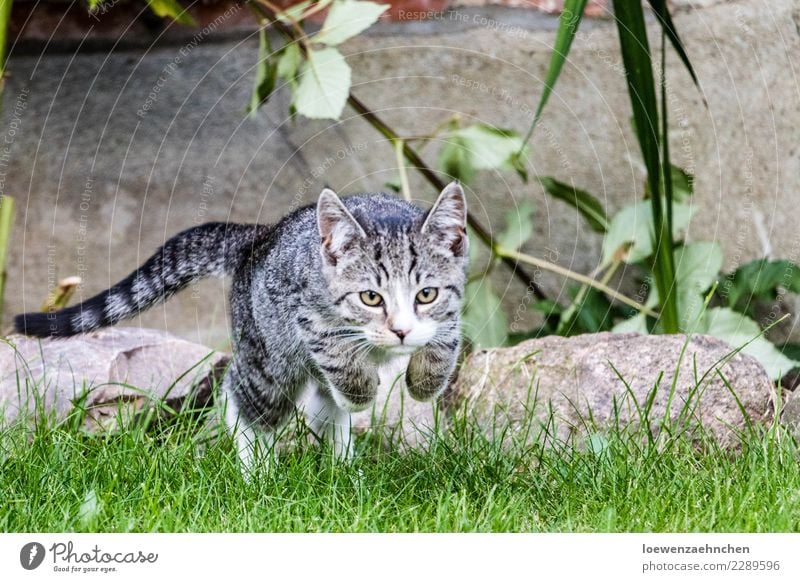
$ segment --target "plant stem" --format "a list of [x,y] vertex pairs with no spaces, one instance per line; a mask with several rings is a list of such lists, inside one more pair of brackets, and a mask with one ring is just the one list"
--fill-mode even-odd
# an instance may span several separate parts
[[[306,42],[307,36],[300,23],[294,18],[284,12],[284,17],[290,22],[291,30],[282,21],[278,20],[277,15],[283,11],[282,9],[268,0],[256,0],[270,12],[266,14],[261,8],[251,3],[251,7],[258,9],[262,16],[272,21],[279,30],[285,35],[288,33],[295,42],[296,40],[305,53],[306,47]],[[287,32],[281,31],[281,27],[285,27]]]
[[[561,316],[558,327],[556,331],[556,335],[562,335],[567,325],[571,325],[573,316],[579,311],[580,307],[586,296],[590,287],[589,285],[584,283],[580,288],[574,299]],[[601,284],[606,286],[617,270],[621,263],[621,259],[615,259],[610,266],[599,280],[600,285]],[[602,265],[590,273],[590,278],[595,279],[604,270]]]
[[540,258],[499,247],[495,247],[494,251],[496,255],[534,266],[574,280],[595,288],[605,293],[614,299],[652,317],[658,318],[657,313],[641,304],[609,287],[603,283],[585,275],[570,270]]
[[[0,195],[0,320],[2,320],[5,287],[7,275],[6,272],[6,262],[10,237],[14,214],[14,199],[6,195]],[[2,95],[2,91],[0,91],[0,98]]]
[[405,200],[411,202],[411,195],[409,182],[405,164],[405,159],[403,153],[403,147],[406,140],[400,139],[394,142],[394,146],[402,194]]
[[[14,215],[14,199],[0,192],[0,322],[2,319],[6,278],[6,262],[11,229]],[[0,113],[2,113],[3,93],[4,94],[7,51],[7,36],[12,4],[12,0],[0,0]]]
[[[12,0],[0,0],[0,76],[0,80],[4,77],[7,52],[7,41],[8,27],[12,5]],[[0,91],[2,91],[2,87],[0,85]]]

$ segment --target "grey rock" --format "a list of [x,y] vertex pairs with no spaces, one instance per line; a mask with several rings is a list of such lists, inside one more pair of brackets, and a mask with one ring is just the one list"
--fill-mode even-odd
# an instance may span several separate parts
[[789,429],[798,441],[800,441],[800,390],[796,389],[787,398],[784,405],[781,417],[781,423]]
[[[576,441],[612,426],[641,426],[640,410],[645,410],[648,397],[653,396],[648,416],[653,432],[657,432],[666,417],[696,437],[700,424],[725,446],[736,446],[736,430],[746,429],[747,422],[768,423],[773,417],[775,388],[762,366],[752,357],[739,353],[730,357],[732,350],[725,342],[708,336],[693,336],[687,344],[684,335],[653,336],[601,333],[564,338],[550,337],[526,341],[514,347],[478,351],[467,357],[449,400],[449,407],[465,410],[487,429],[530,430],[530,439],[538,438],[545,427],[561,442]],[[686,348],[676,378],[675,373],[684,344]],[[739,398],[740,406],[723,380],[722,375]],[[676,386],[670,402],[673,379]]]
[[[649,336],[601,333],[568,338],[550,337],[528,341],[514,347],[477,351],[466,358],[442,409],[450,415],[464,409],[488,430],[510,424],[511,430],[524,430],[532,413],[534,422],[529,436],[534,439],[553,413],[553,434],[565,442],[615,423],[615,402],[620,424],[636,426],[640,421],[636,403],[642,409],[653,387],[658,383],[649,416],[656,431],[665,415],[674,374],[686,336]],[[39,340],[13,335],[0,343],[0,404],[6,423],[41,409],[63,420],[79,401],[87,409],[86,428],[113,427],[119,411],[134,415],[156,399],[179,411],[190,401],[198,405],[211,404],[213,383],[223,375],[229,356],[156,330],[132,328],[112,328],[72,338]],[[686,346],[668,417],[677,421],[687,401],[692,405],[685,426],[694,430],[700,422],[725,445],[735,444],[735,431],[745,428],[745,417],[717,370],[735,391],[748,418],[755,423],[769,423],[773,417],[775,387],[757,360],[740,353],[726,360],[732,349],[719,339],[695,335]],[[353,428],[355,432],[377,431],[393,441],[418,446],[436,425],[436,406],[409,399],[401,378],[394,384],[384,383],[373,408],[353,415]],[[783,422],[800,432],[800,397],[788,400],[783,413]],[[590,411],[595,428],[589,428],[584,422]],[[702,382],[695,392],[695,369]]]
[[151,402],[160,401],[178,411],[190,401],[197,407],[211,402],[213,381],[223,373],[228,359],[226,355],[156,330],[133,328],[111,328],[66,339],[37,339],[13,335],[0,343],[0,403],[6,423],[13,421],[23,414],[54,414],[57,419],[64,419],[77,404],[86,407],[85,425],[88,429],[114,425],[118,411],[133,415]]

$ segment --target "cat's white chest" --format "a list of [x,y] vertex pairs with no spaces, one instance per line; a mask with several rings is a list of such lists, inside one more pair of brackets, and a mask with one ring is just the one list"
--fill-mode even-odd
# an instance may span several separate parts
[[378,429],[387,430],[389,434],[403,442],[411,444],[421,442],[436,425],[435,421],[434,406],[433,402],[418,402],[409,397],[406,389],[405,374],[411,355],[400,355],[380,364],[378,368],[380,383],[373,406],[369,409],[351,415],[351,424],[354,430],[361,431]]
[[380,380],[380,393],[385,393],[391,390],[398,390],[404,388],[404,381],[405,373],[411,357],[410,355],[399,355],[379,364],[377,369]]

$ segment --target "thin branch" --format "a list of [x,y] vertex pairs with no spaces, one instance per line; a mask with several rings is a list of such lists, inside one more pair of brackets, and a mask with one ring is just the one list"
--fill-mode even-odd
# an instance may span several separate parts
[[[305,49],[306,45],[307,36],[299,21],[298,21],[279,7],[268,0],[255,0],[266,8],[268,12],[260,10],[262,17],[266,18],[272,21],[278,29],[286,26],[282,21],[278,19],[278,14],[283,12],[283,17],[290,22],[291,30],[287,27],[285,32],[281,30],[282,33],[286,35],[288,33],[301,47]],[[250,5],[254,7],[259,8],[252,4]]]
[[557,274],[595,288],[605,293],[614,299],[652,317],[658,318],[657,313],[643,305],[609,287],[603,283],[585,275],[570,270],[540,258],[495,246],[494,253],[501,257],[507,257],[515,261],[525,263]]
[[411,192],[403,152],[403,147],[405,143],[405,140],[401,139],[394,142],[394,147],[398,168],[401,190],[403,196],[406,201],[411,201]]

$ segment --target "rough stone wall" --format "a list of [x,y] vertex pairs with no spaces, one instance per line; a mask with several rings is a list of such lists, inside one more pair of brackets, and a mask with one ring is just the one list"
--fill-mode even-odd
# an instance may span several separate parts
[[[326,183],[343,194],[378,189],[396,174],[394,151],[367,124],[347,110],[341,123],[287,119],[287,92],[281,91],[255,119],[244,116],[252,82],[257,42],[250,32],[159,43],[150,48],[92,45],[79,50],[12,49],[1,130],[8,149],[2,159],[3,191],[18,200],[4,324],[15,311],[37,309],[55,278],[79,273],[84,279],[83,296],[91,295],[123,277],[175,232],[206,220],[273,221],[297,206],[311,203]],[[765,254],[800,261],[797,196],[800,191],[800,55],[797,0],[742,0],[677,11],[675,21],[697,70],[708,108],[673,54],[668,57],[672,149],[677,163],[696,173],[696,214],[689,237],[721,242],[728,267]],[[383,23],[343,47],[354,72],[354,91],[403,134],[424,134],[451,115],[524,131],[540,93],[554,37],[556,16],[497,7],[465,9],[423,22]],[[596,18],[585,22],[533,142],[533,172],[570,181],[602,198],[609,213],[640,197],[644,172],[629,122],[630,112],[612,21]],[[545,197],[537,185],[521,183],[514,175],[482,173],[469,195],[472,208],[484,223],[501,228],[503,214],[525,199],[537,205],[536,235],[524,249],[586,274],[597,265],[601,238],[588,230],[573,209]],[[142,322],[213,346],[223,346],[227,334],[223,283],[206,282],[145,315]],[[496,277],[512,319],[526,292],[502,270]],[[563,280],[542,273],[538,278],[552,297],[564,299]],[[436,194],[414,175],[415,195],[430,202]],[[433,163],[438,144],[432,144],[423,154]],[[658,46],[657,27],[651,26],[653,46]]]

